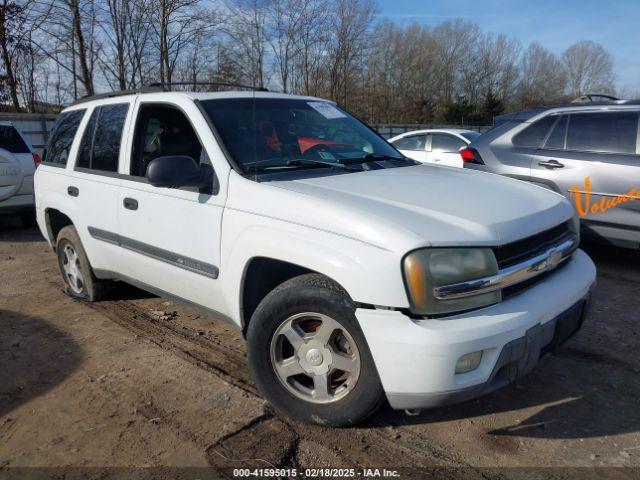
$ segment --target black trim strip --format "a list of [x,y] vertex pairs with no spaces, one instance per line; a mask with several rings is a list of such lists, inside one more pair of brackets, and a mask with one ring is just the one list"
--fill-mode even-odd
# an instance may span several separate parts
[[131,278],[109,270],[94,269],[94,273],[97,278],[104,280],[119,280],[135,286],[158,296],[169,299],[186,306],[200,311],[208,315],[211,315],[235,327],[238,331],[242,332],[242,328],[228,316],[222,313],[172,294],[157,288]]
[[204,262],[166,250],[126,237],[107,231],[93,227],[88,227],[89,234],[94,238],[141,254],[169,264],[183,269],[215,279],[218,278],[219,270],[215,265]]
[[120,173],[101,170],[91,169],[83,167],[75,167],[74,170],[75,172],[107,177],[112,178],[134,181],[149,184],[148,180],[144,177],[137,177],[125,174]]

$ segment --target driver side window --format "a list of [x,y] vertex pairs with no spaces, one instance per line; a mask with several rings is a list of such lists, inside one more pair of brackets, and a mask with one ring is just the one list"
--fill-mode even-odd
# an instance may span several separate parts
[[192,126],[184,114],[178,109],[169,105],[151,104],[143,104],[139,109],[134,138],[133,151],[130,168],[130,175],[138,177],[145,177],[147,168],[150,162],[156,158],[168,156],[188,156],[192,158],[199,164],[211,164]]

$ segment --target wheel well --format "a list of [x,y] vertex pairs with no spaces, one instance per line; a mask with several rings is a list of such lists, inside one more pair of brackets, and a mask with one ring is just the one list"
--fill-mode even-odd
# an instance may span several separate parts
[[70,218],[61,212],[55,209],[46,209],[45,214],[48,233],[54,250],[55,250],[56,246],[56,240],[59,233],[61,229],[68,225],[74,225]]
[[257,257],[252,259],[246,268],[242,287],[241,308],[241,314],[243,330],[245,330],[255,310],[264,297],[276,287],[282,283],[294,277],[305,274],[315,272],[304,267],[283,261],[262,257]]

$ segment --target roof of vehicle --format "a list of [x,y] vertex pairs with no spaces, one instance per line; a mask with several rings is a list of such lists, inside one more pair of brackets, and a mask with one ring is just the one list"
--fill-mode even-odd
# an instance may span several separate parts
[[138,96],[152,96],[155,98],[176,98],[176,96],[180,96],[202,101],[207,100],[233,98],[271,98],[296,99],[322,101],[329,101],[317,97],[293,95],[260,90],[248,91],[230,91],[208,92],[178,91],[165,91],[157,89],[143,89],[135,91],[124,91],[105,93],[79,99],[72,104],[66,110],[83,105],[94,103],[99,103],[106,100],[115,99],[128,99]]
[[577,103],[573,102],[560,104],[550,105],[513,112],[507,114],[496,116],[494,122],[496,124],[508,121],[513,121],[522,122],[532,118],[544,112],[556,109],[561,110],[573,110],[578,111],[584,109],[595,109],[611,107],[627,107],[640,106],[640,100],[617,100],[613,101],[591,102]]
[[454,134],[459,136],[464,133],[480,133],[475,131],[471,130],[455,128],[432,128],[430,129],[424,129],[409,131],[395,136],[389,139],[390,142],[404,137],[416,134],[433,133],[443,133]]

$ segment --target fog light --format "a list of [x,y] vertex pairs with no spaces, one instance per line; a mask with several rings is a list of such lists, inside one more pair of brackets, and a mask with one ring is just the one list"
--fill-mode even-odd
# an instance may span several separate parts
[[475,369],[479,366],[482,356],[482,351],[477,351],[461,356],[458,360],[456,364],[455,371],[456,374],[465,373],[469,372]]

